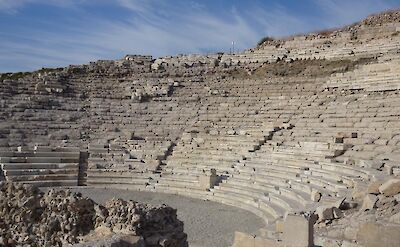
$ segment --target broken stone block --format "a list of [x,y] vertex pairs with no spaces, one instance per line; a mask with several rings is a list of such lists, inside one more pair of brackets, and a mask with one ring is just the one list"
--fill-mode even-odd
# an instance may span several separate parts
[[356,200],[362,200],[365,196],[367,193],[368,188],[366,184],[362,183],[355,183],[352,194],[352,198]]
[[334,219],[338,219],[343,217],[344,216],[342,212],[339,208],[333,207],[335,208],[332,208]]
[[367,192],[367,193],[372,194],[376,194],[376,195],[380,193],[379,191],[379,187],[383,184],[382,183],[381,181],[373,181],[375,182],[371,182],[368,187]]
[[395,214],[390,217],[389,221],[393,223],[400,224],[400,212],[396,214]]
[[199,184],[201,189],[207,190],[214,187],[214,186],[218,184],[219,178],[217,174],[215,169],[211,169],[210,173],[205,172],[201,175],[199,177]]
[[385,195],[386,196],[393,196],[399,193],[400,193],[400,179],[391,179],[381,185],[379,188],[379,191],[380,193]]
[[329,220],[331,220],[341,218],[343,217],[343,215],[342,211],[338,208],[334,206],[328,205],[321,205],[316,209],[315,213],[318,217],[318,222]]
[[342,206],[342,210],[347,210],[355,208],[359,205],[358,204],[357,202],[349,202],[345,201]]
[[345,239],[356,239],[356,237],[358,229],[356,227],[348,226],[344,231],[344,235]]
[[332,206],[335,208],[342,209],[345,203],[346,197],[342,197],[344,198],[341,198],[333,203]]
[[283,243],[285,246],[298,247],[305,247],[314,246],[314,238],[313,221],[301,215],[294,215],[288,214],[284,222],[284,230],[282,238]]
[[329,206],[326,206],[322,205],[318,207],[315,212],[318,216],[318,222],[334,219],[333,210],[333,208]]
[[311,200],[315,202],[319,202],[321,198],[322,194],[318,191],[316,190],[312,190],[311,195]]
[[370,194],[368,195],[364,198],[362,206],[360,210],[362,211],[371,210],[376,207],[378,200],[378,196]]
[[278,220],[275,222],[275,226],[276,232],[280,233],[284,232],[284,221],[282,220]]
[[376,223],[369,222],[362,225],[359,229],[357,233],[357,240],[362,246],[367,247],[383,247],[381,246],[390,247],[398,247],[400,242],[400,226],[388,226]]
[[219,131],[217,130],[210,130],[209,133],[211,135],[218,135],[219,133]]

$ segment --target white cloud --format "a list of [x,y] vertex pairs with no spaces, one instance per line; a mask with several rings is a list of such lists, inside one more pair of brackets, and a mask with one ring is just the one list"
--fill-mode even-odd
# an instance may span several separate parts
[[12,13],[16,13],[17,12],[19,8],[25,7],[26,5],[35,4],[41,4],[57,6],[62,7],[67,7],[81,4],[89,1],[87,0],[0,0],[0,11]]
[[34,0],[0,0],[0,10],[13,10],[20,7],[24,5],[36,1]]
[[[176,9],[168,17],[152,14],[151,11],[154,6],[149,5],[139,10],[141,15],[133,15],[124,21],[104,20],[100,18],[94,19],[90,16],[77,19],[72,23],[63,23],[58,27],[59,32],[55,33],[35,30],[24,30],[24,40],[14,39],[9,42],[2,42],[0,49],[1,57],[8,57],[15,61],[21,58],[21,64],[32,64],[32,56],[42,62],[43,66],[56,65],[65,65],[71,63],[85,63],[96,58],[116,58],[128,53],[147,54],[158,56],[182,53],[201,53],[205,51],[209,52],[228,51],[232,40],[237,42],[237,48],[242,49],[253,46],[260,36],[258,32],[246,21],[246,17],[236,12],[231,13],[232,18],[228,19],[207,13],[198,9]],[[133,9],[132,4],[127,7],[132,10],[134,14],[138,14]],[[38,64],[25,66],[30,69]],[[74,27],[72,33],[70,27]],[[30,59],[23,59],[24,56]],[[124,1],[132,3],[134,1]],[[151,13],[144,16],[145,13]]]
[[133,11],[138,12],[148,12],[153,6],[154,0],[117,0],[118,4]]
[[351,24],[355,22],[359,21],[364,18],[368,15],[393,8],[394,4],[391,0],[355,0],[351,1],[345,0],[313,0],[316,5],[318,6],[325,18],[320,20],[327,25],[339,27],[343,25]]
[[[265,35],[279,36],[308,31],[320,27],[334,27],[357,20],[370,13],[387,7],[386,0],[375,6],[373,0],[365,0],[365,6],[359,6],[362,2],[352,3],[342,0],[312,0],[320,11],[316,16],[305,18],[291,12],[286,8],[280,5],[272,6],[268,9],[253,7],[238,10],[234,9],[222,10],[218,13],[212,13],[200,4],[194,4],[188,1],[176,1],[174,5],[162,0],[118,0],[112,3],[113,7],[118,6],[125,9],[129,14],[122,18],[113,19],[95,15],[89,13],[85,16],[85,8],[80,9],[79,16],[73,15],[71,19],[56,22],[57,31],[19,27],[12,35],[0,32],[0,70],[27,70],[38,69],[44,66],[64,66],[70,64],[79,64],[98,59],[115,59],[126,54],[147,54],[155,56],[172,55],[179,53],[201,53],[208,52],[229,51],[231,41],[236,41],[237,48],[242,49],[254,47],[258,40]],[[0,0],[0,9],[16,10],[26,4],[40,3],[60,6],[77,7],[84,2],[88,8],[95,3],[85,0]],[[99,0],[95,4],[102,4],[106,7],[111,5],[109,1]],[[361,14],[351,14],[358,8]]]

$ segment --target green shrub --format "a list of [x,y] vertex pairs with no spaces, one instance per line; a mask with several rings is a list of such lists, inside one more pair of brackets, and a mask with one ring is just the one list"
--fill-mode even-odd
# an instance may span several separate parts
[[25,72],[7,73],[0,74],[0,81],[3,81],[7,79],[12,80],[17,80],[21,78],[25,77],[29,75],[41,73],[45,73],[52,72],[61,71],[64,69],[62,68],[43,68],[34,72]]
[[269,41],[273,41],[275,39],[272,37],[267,36],[263,38],[257,43],[257,46],[260,46],[264,43]]

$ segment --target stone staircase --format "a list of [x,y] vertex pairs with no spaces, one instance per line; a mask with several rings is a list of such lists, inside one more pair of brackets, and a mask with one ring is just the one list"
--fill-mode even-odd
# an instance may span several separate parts
[[63,148],[65,147],[56,148],[37,146],[34,149],[22,148],[21,147],[13,151],[0,151],[0,164],[6,180],[20,183],[29,184],[40,187],[63,186],[78,186],[78,181],[80,154],[79,149],[75,148]]

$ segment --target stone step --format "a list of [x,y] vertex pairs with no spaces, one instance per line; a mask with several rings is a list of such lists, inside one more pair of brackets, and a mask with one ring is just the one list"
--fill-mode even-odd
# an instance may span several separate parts
[[29,176],[36,175],[40,175],[59,174],[78,174],[79,170],[78,168],[72,168],[68,169],[25,169],[11,170],[9,169],[4,171],[4,174],[8,177],[12,176],[31,175]]
[[5,170],[15,170],[36,169],[75,169],[79,168],[79,164],[77,163],[6,163],[0,162],[0,166]]
[[67,180],[49,181],[21,181],[21,183],[26,184],[28,184],[37,187],[65,187],[78,186],[78,182],[77,179],[75,180]]
[[70,163],[79,162],[79,157],[75,158],[76,157],[64,157],[66,158],[60,157],[0,157],[0,163]]
[[112,177],[96,177],[88,176],[87,179],[87,183],[88,185],[99,184],[130,184],[145,185],[149,183],[149,180],[144,178],[142,179],[129,178],[125,178],[117,177],[118,178]]
[[20,152],[14,152],[10,151],[10,152],[9,152],[4,151],[0,152],[0,157],[51,157],[68,158],[72,158],[79,159],[80,155],[80,153],[78,152],[40,152],[36,151]]
[[41,175],[17,175],[7,176],[6,179],[10,181],[17,182],[40,181],[66,181],[70,180],[77,181],[78,174],[43,174],[45,175],[39,174]]

